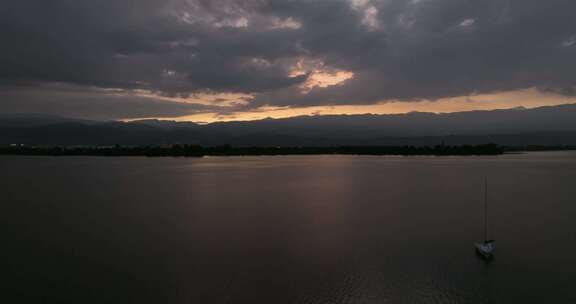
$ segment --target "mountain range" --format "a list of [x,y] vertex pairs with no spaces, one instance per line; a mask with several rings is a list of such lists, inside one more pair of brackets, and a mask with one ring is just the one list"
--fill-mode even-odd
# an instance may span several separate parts
[[96,121],[35,114],[0,114],[0,144],[59,145],[153,145],[178,143],[211,146],[228,144],[236,146],[323,146],[346,145],[431,145],[442,143],[455,145],[493,143],[512,146],[519,145],[576,145],[576,104],[567,104],[529,109],[519,108],[499,110],[446,113],[435,113],[413,112],[405,114],[381,115],[368,114],[362,115],[330,115],[302,116],[280,119],[266,119],[253,121],[221,122],[202,125],[189,122],[180,122],[165,120],[142,120],[129,122],[115,121]]

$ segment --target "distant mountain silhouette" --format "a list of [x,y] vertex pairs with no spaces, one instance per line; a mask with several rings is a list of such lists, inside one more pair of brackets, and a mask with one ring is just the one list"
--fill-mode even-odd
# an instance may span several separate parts
[[281,119],[267,119],[255,121],[223,122],[202,125],[186,122],[155,120],[145,120],[130,122],[100,122],[39,115],[0,115],[0,144],[88,145],[111,145],[115,144],[132,145],[164,144],[179,143],[209,146],[227,144],[241,146],[321,146],[344,145],[433,145],[442,142],[449,144],[479,144],[491,142],[503,145],[576,145],[576,103],[530,109],[519,108],[503,110],[462,112],[442,114],[416,112],[405,114],[383,115],[349,115],[303,116]]

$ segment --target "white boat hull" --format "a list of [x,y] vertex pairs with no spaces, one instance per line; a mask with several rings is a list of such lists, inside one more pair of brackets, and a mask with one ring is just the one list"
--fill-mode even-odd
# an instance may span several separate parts
[[495,251],[494,241],[486,241],[488,242],[480,243],[475,243],[476,252],[481,256],[486,259],[489,259],[493,257],[494,249]]

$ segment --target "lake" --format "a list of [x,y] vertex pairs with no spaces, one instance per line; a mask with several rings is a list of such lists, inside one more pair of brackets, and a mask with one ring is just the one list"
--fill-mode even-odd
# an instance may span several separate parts
[[[2,273],[7,276],[0,297],[1,303],[392,303],[574,303],[576,279],[576,152],[540,152],[481,157],[299,156],[251,157],[164,158],[114,157],[0,157]],[[490,236],[497,241],[494,261],[487,263],[475,256],[473,243],[482,239],[483,185],[485,176],[489,181]]]

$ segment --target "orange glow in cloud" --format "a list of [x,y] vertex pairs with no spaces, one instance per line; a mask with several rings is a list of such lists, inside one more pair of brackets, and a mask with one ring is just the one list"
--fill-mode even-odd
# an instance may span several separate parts
[[306,82],[300,87],[303,93],[307,93],[315,87],[324,88],[331,86],[344,84],[346,81],[354,77],[354,73],[346,71],[324,72],[320,71],[316,71],[311,74]]
[[340,115],[345,114],[349,115],[362,114],[398,114],[416,111],[422,112],[445,113],[466,111],[504,109],[518,107],[530,108],[571,103],[576,103],[576,97],[541,92],[535,89],[527,89],[515,91],[439,99],[435,101],[427,100],[410,102],[400,101],[387,101],[372,105],[346,105],[301,107],[297,108],[285,107],[265,107],[243,112],[235,112],[227,114],[209,113],[202,113],[174,118],[158,118],[180,121],[191,121],[205,123],[221,121],[237,121],[256,120],[268,118],[285,118],[304,115]]
[[354,73],[349,71],[334,69],[326,66],[324,62],[314,59],[300,59],[292,68],[289,75],[291,77],[295,77],[309,74],[307,81],[300,86],[300,89],[303,94],[308,94],[314,87],[325,88],[336,85],[342,85],[348,80],[354,78]]
[[173,102],[188,103],[212,106],[228,107],[232,106],[245,105],[254,97],[250,94],[234,93],[213,93],[209,92],[193,94],[187,97],[175,97],[159,95],[147,90],[134,90],[130,91],[122,90],[109,90],[110,94],[122,96],[134,95],[154,99],[159,99]]

